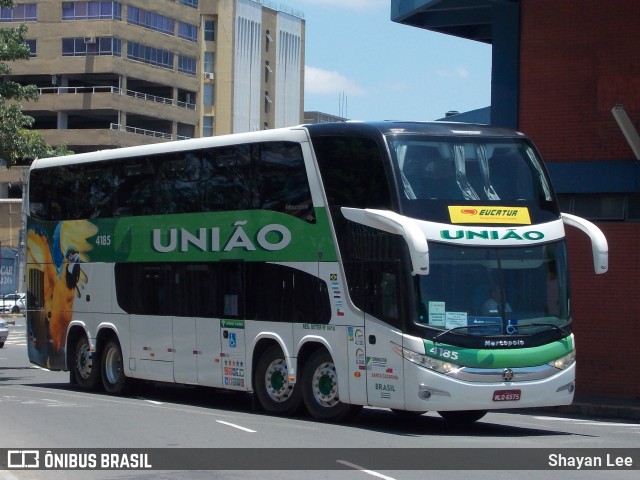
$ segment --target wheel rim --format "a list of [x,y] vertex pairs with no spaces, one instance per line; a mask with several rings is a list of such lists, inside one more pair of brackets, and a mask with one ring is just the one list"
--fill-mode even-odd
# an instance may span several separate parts
[[338,387],[338,382],[334,364],[331,362],[325,362],[318,366],[314,373],[312,381],[312,391],[315,398],[322,406],[329,408],[339,404]]
[[288,372],[285,360],[283,359],[277,359],[270,364],[265,373],[265,382],[267,393],[272,400],[276,402],[284,402],[289,399],[293,391],[294,386],[288,382]]
[[79,349],[76,356],[76,371],[84,381],[89,378],[91,374],[92,368],[92,356],[88,345],[84,342]]
[[109,383],[113,385],[113,384],[117,383],[121,373],[121,359],[119,353],[116,348],[110,348],[106,353],[105,360],[105,364],[104,373],[105,377]]

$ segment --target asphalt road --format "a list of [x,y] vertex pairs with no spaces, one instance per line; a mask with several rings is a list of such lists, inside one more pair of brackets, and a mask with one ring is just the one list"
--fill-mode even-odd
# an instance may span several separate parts
[[[384,409],[367,408],[351,423],[344,425],[318,423],[308,417],[280,418],[253,411],[251,397],[246,394],[217,392],[210,389],[172,385],[141,383],[132,395],[121,397],[80,391],[68,383],[68,373],[48,371],[31,365],[27,358],[23,316],[18,318],[0,355],[0,455],[8,454],[4,450],[66,449],[97,454],[123,448],[137,453],[152,449],[155,465],[171,465],[165,470],[50,471],[19,469],[0,471],[0,480],[28,479],[121,478],[132,479],[195,478],[254,479],[362,479],[413,480],[429,478],[466,479],[472,474],[474,479],[581,478],[638,478],[640,463],[640,424],[587,417],[561,417],[532,412],[496,412],[469,426],[454,428],[434,413],[406,418]],[[190,470],[182,462],[171,468],[173,456],[185,453],[206,464],[206,470]],[[624,462],[631,458],[632,470],[605,464],[619,458]],[[590,469],[586,463],[600,457],[605,463],[600,469]],[[220,461],[226,470],[212,470],[208,463]],[[544,462],[539,461],[540,452],[544,452]],[[200,451],[181,449],[212,449]]]

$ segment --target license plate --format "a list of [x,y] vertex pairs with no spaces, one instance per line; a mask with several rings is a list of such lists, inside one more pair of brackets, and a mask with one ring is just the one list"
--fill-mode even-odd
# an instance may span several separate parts
[[521,398],[521,390],[517,389],[512,390],[500,390],[494,391],[493,397],[493,401],[497,402],[512,401],[519,401]]

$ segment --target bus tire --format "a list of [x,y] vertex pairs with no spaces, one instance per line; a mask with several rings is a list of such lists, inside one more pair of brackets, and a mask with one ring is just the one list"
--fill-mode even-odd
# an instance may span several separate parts
[[484,417],[487,413],[487,411],[481,410],[467,410],[465,411],[439,411],[438,414],[448,422],[454,424],[459,425],[470,424],[475,422],[479,420]]
[[77,340],[74,346],[74,352],[72,366],[72,374],[77,385],[84,390],[95,390],[99,388],[100,384],[100,357],[97,351],[91,352],[88,340],[83,334]]
[[102,374],[102,381],[105,391],[111,394],[119,394],[124,392],[128,384],[128,380],[124,372],[123,359],[122,351],[119,342],[114,339],[110,339],[105,345],[102,354],[102,362],[101,366]]
[[300,389],[298,385],[289,382],[287,365],[282,351],[278,345],[272,345],[265,350],[259,358],[256,368],[255,375],[255,393],[261,407],[268,413],[282,415],[294,415],[300,408],[302,401]]
[[334,362],[328,351],[323,348],[314,352],[308,359],[304,366],[302,381],[302,394],[305,405],[309,413],[314,419],[322,421],[341,422],[350,418],[360,411],[362,407],[358,405],[352,405],[341,402],[339,398],[339,385]]

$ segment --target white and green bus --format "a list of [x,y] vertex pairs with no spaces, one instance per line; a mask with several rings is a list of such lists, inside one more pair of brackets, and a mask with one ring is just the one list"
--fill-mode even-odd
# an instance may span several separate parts
[[414,413],[434,411],[453,421],[474,421],[488,410],[571,404],[575,387],[575,355],[564,224],[576,226],[591,237],[596,274],[607,271],[607,241],[599,229],[583,219],[561,213],[545,168],[531,141],[518,132],[478,125],[403,122],[345,123],[312,125],[127,148],[36,160],[30,168],[25,209],[27,216],[28,351],[31,362],[55,370],[67,370],[78,387],[120,394],[135,378],[250,392],[265,411],[289,416],[304,407],[316,419],[340,421],[367,405]]

